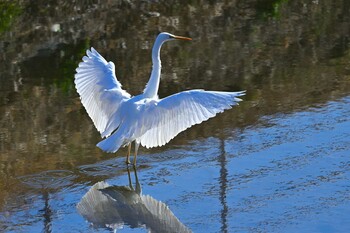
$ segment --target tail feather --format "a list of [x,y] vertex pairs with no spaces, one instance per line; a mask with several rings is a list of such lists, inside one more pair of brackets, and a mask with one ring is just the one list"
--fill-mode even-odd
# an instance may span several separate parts
[[101,141],[97,144],[97,148],[98,147],[104,151],[110,153],[115,153],[121,146],[125,145],[125,136],[122,136],[122,134],[119,129],[116,132],[109,137]]

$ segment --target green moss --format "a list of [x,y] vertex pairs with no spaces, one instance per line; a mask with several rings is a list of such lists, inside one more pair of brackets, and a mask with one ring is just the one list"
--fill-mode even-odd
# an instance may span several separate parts
[[256,9],[259,16],[265,19],[270,18],[279,18],[280,16],[280,10],[283,3],[288,2],[288,0],[258,0],[256,4]]
[[75,70],[77,67],[83,56],[85,55],[86,51],[90,46],[90,40],[87,39],[73,47],[71,46],[66,46],[61,50],[65,53],[64,54],[61,58],[59,63],[58,78],[54,80],[54,85],[55,85],[60,88],[63,92],[68,93],[70,93],[73,89],[74,91],[74,78]]
[[9,29],[13,23],[14,20],[21,14],[22,10],[18,3],[11,1],[0,1],[0,34]]

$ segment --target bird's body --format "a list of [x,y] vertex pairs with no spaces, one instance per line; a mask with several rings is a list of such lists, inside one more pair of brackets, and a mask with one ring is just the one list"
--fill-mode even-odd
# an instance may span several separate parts
[[[115,152],[122,146],[129,145],[129,154],[131,143],[135,140],[135,157],[140,144],[146,148],[164,145],[181,132],[195,124],[198,124],[235,105],[242,99],[236,98],[245,94],[242,92],[227,92],[196,90],[185,91],[167,97],[163,99],[158,99],[158,92],[161,70],[160,51],[162,44],[166,41],[177,39],[188,40],[191,38],[175,36],[168,33],[160,33],[157,38],[153,47],[152,54],[152,59],[153,65],[150,79],[145,88],[142,94],[132,97],[127,92],[122,89],[120,84],[115,75],[115,68],[113,62],[108,62],[93,48],[87,51],[87,56],[85,56],[76,71],[75,80],[76,88],[81,98],[82,103],[93,121],[97,129],[105,139],[97,144],[98,147],[107,152]],[[127,164],[129,161],[129,155],[127,157]],[[134,165],[136,160],[134,157]]]

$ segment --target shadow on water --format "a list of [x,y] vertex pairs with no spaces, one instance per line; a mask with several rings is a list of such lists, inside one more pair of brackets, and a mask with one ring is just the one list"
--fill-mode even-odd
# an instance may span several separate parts
[[219,198],[220,196],[220,202],[222,206],[221,217],[222,223],[221,228],[221,232],[227,233],[228,232],[228,220],[227,222],[228,207],[226,198],[227,192],[226,190],[228,185],[228,179],[227,160],[225,150],[225,143],[224,139],[220,138],[220,154],[218,155],[218,159],[220,170],[220,180],[219,178],[220,186],[220,193]]
[[71,185],[73,179],[77,178],[71,171],[61,170],[50,170],[52,171],[47,171],[36,174],[26,176],[18,177],[18,180],[29,187],[35,189],[40,193],[41,193],[42,199],[44,203],[44,207],[38,211],[42,214],[43,224],[43,232],[48,233],[52,232],[52,223],[53,219],[52,218],[53,212],[50,206],[50,194],[51,192],[55,193],[58,190]]
[[129,182],[127,186],[111,186],[107,183],[103,181],[97,183],[92,186],[77,205],[77,209],[80,214],[95,227],[109,228],[115,230],[123,228],[124,225],[134,228],[146,228],[152,232],[168,232],[181,233],[192,232],[184,225],[180,221],[171,211],[167,205],[159,201],[148,195],[142,194],[141,185],[138,179],[136,167],[134,167],[135,185],[135,189],[133,186],[129,167],[127,168],[128,180]]
[[51,227],[52,225],[52,211],[49,202],[50,198],[49,193],[47,190],[42,190],[42,198],[44,202],[44,208],[40,210],[43,214],[42,216],[43,218],[43,232],[47,233],[51,233],[52,231]]

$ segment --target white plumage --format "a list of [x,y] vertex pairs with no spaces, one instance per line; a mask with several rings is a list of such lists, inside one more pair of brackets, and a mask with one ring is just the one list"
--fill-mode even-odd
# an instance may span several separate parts
[[106,152],[115,152],[122,146],[129,145],[129,153],[127,157],[127,163],[129,163],[129,158],[131,142],[135,141],[135,152],[134,165],[136,162],[136,156],[139,144],[148,148],[164,145],[181,132],[193,125],[198,124],[235,105],[242,100],[237,97],[244,95],[246,92],[223,92],[215,91],[193,90],[181,92],[159,100],[157,93],[159,86],[161,69],[160,52],[161,47],[164,42],[177,39],[190,40],[190,38],[177,36],[167,33],[160,33],[157,38],[153,47],[152,54],[153,67],[150,79],[143,93],[132,98],[121,86],[115,75],[115,67],[113,62],[108,62],[93,48],[87,51],[87,56],[83,56],[83,61],[76,70],[75,80],[76,88],[81,98],[82,103],[97,129],[101,134],[102,138],[107,137],[96,145]]

